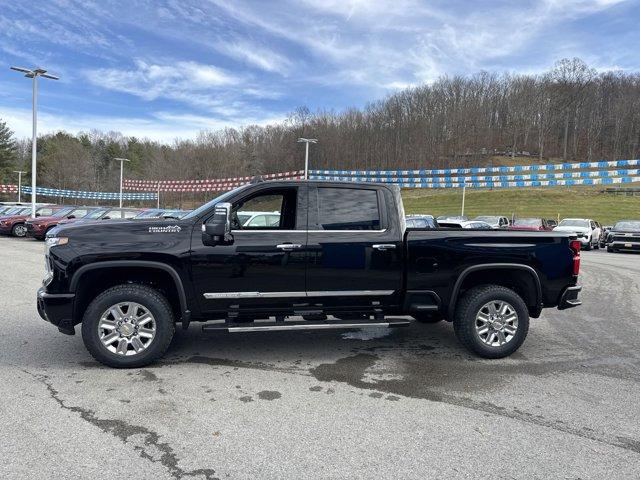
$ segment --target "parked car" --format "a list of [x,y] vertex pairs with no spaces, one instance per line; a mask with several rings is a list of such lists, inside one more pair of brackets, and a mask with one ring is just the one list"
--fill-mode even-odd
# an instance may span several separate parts
[[607,252],[616,252],[620,250],[640,251],[640,220],[624,220],[616,223],[608,233],[606,242]]
[[89,213],[100,208],[98,207],[80,207],[68,206],[58,210],[50,216],[33,219],[26,221],[27,236],[33,237],[39,240],[44,240],[47,232],[54,228],[62,219],[77,219],[85,217]]
[[439,227],[443,228],[460,229],[480,229],[489,230],[494,228],[486,222],[482,221],[471,220],[465,221],[460,221],[446,220],[444,221],[439,221],[438,223]]
[[506,228],[510,225],[510,221],[508,217],[504,216],[498,216],[482,215],[474,218],[473,220],[486,222],[493,228],[498,229],[502,229]]
[[[170,345],[177,322],[187,329],[190,322],[223,319],[223,323],[205,324],[202,329],[235,332],[356,328],[366,326],[400,327],[411,323],[406,319],[389,319],[384,316],[407,315],[429,323],[444,319],[453,322],[453,330],[463,345],[483,358],[500,358],[515,352],[526,339],[530,317],[539,317],[543,308],[556,307],[562,309],[578,306],[580,247],[575,235],[551,232],[543,236],[525,232],[433,230],[404,230],[401,190],[394,185],[309,181],[260,181],[229,191],[178,220],[146,220],[96,223],[90,228],[69,224],[47,237],[45,255],[46,275],[36,298],[40,316],[66,334],[73,334],[80,323],[84,345],[97,360],[112,367],[141,367],[161,357]],[[279,204],[280,224],[247,230],[236,219],[239,207],[257,211],[267,201]],[[286,317],[306,314],[311,320],[300,321]],[[357,314],[362,320],[339,320]],[[324,320],[323,315],[333,315],[337,320]],[[507,236],[508,242],[497,241]]]
[[546,219],[538,218],[516,218],[513,222],[508,228],[508,230],[523,231],[551,231],[552,229],[547,223]]
[[[25,237],[27,232],[25,223],[30,218],[32,209],[31,207],[22,207],[19,212],[8,216],[4,216],[0,221],[0,234],[9,235],[16,237]],[[60,209],[62,207],[53,207],[46,206],[36,208],[36,218],[43,216],[50,216]]]
[[579,239],[582,243],[583,250],[590,250],[593,248],[599,248],[599,241],[601,230],[598,223],[591,219],[568,218],[562,220],[554,230],[555,231],[568,232],[573,232],[579,235]]
[[465,221],[470,219],[467,216],[463,215],[452,215],[444,214],[446,215],[441,215],[435,218],[438,222],[443,221],[449,221],[447,220],[454,221]]
[[614,227],[610,225],[609,226],[605,226],[601,227],[601,232],[599,240],[599,247],[601,248],[605,248],[606,246],[606,242],[608,235],[609,231]]
[[110,208],[102,207],[92,211],[82,218],[78,219],[63,219],[57,223],[60,225],[64,225],[70,223],[86,223],[94,221],[103,220],[128,219],[135,217],[141,213],[141,209],[127,208]]
[[167,218],[174,218],[179,219],[187,215],[190,211],[186,210],[174,209],[159,209],[150,209],[144,210],[134,217],[135,220],[142,219]]
[[248,228],[257,227],[262,228],[268,226],[274,227],[279,225],[280,221],[280,212],[240,211],[237,214],[238,223],[244,227]]
[[11,205],[4,205],[0,207],[0,216],[4,216],[5,213],[16,208],[15,206]]
[[407,229],[413,228],[418,229],[437,229],[439,226],[438,221],[431,215],[409,215],[405,217],[405,223]]

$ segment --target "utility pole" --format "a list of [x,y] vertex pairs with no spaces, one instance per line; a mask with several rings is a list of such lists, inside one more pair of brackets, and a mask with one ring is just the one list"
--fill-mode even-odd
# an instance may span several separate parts
[[123,168],[124,162],[130,162],[130,160],[125,158],[113,158],[114,161],[119,161],[120,163],[120,186],[119,203],[119,207],[122,208],[123,204]]
[[37,145],[37,78],[41,77],[54,80],[59,80],[59,77],[46,73],[47,71],[41,68],[37,68],[32,70],[20,67],[10,67],[12,70],[24,73],[26,78],[31,78],[33,82],[32,105],[32,115],[33,119],[32,132],[32,142],[31,189],[31,217],[35,219],[36,203],[36,167]]
[[317,139],[316,139],[299,138],[297,142],[300,143],[304,143],[306,144],[305,149],[305,160],[304,175],[304,179],[307,180],[308,178],[309,156],[309,143],[317,143]]
[[21,189],[22,183],[21,179],[22,175],[23,174],[28,172],[22,171],[15,171],[12,173],[17,173],[18,175],[18,203],[21,203]]

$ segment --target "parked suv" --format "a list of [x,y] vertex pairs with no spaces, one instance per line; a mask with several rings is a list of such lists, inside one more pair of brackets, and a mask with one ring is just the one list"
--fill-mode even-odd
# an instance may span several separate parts
[[[19,212],[12,215],[3,217],[0,221],[0,234],[9,235],[16,237],[25,237],[27,232],[25,224],[30,217],[31,213],[31,207],[21,208]],[[60,207],[53,207],[50,206],[46,207],[38,207],[36,210],[36,217],[50,216],[60,209]]]
[[508,230],[525,231],[551,231],[552,227],[548,223],[546,219],[540,218],[516,218],[513,222],[508,228]]
[[489,224],[492,228],[497,229],[503,229],[507,228],[510,224],[509,218],[505,216],[498,216],[483,215],[475,217],[473,220],[485,222]]
[[141,213],[141,209],[127,208],[108,208],[102,207],[88,213],[87,215],[82,218],[76,219],[63,219],[57,223],[60,225],[65,225],[71,223],[84,223],[101,220],[129,219],[135,217]]
[[43,241],[48,231],[57,226],[58,222],[65,218],[68,219],[83,218],[91,211],[96,209],[96,207],[78,207],[68,206],[63,208],[62,208],[49,216],[37,218],[26,221],[27,236],[29,236]]
[[599,242],[601,231],[600,225],[595,221],[591,219],[568,218],[563,220],[552,230],[560,232],[573,232],[577,234],[584,250],[590,250],[594,248],[598,249],[600,245]]

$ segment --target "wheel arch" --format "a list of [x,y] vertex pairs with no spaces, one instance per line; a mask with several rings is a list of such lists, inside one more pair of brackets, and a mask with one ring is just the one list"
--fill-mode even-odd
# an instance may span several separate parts
[[[456,305],[462,291],[484,283],[501,285],[512,289],[521,296],[529,308],[532,317],[538,317],[541,309],[542,295],[541,281],[538,274],[534,268],[528,265],[508,263],[491,263],[487,264],[480,264],[471,266],[462,271],[455,281],[447,310],[449,318],[453,318]],[[484,272],[490,272],[488,281],[483,281],[479,275]],[[502,270],[507,274],[503,279],[497,276]]]
[[166,294],[177,318],[188,324],[190,315],[185,288],[182,279],[176,269],[169,265],[161,262],[138,260],[116,260],[110,261],[98,262],[82,266],[73,274],[69,284],[69,290],[76,294],[74,304],[74,324],[79,323],[85,310],[90,302],[99,292],[116,285],[127,282],[149,284],[167,290]]

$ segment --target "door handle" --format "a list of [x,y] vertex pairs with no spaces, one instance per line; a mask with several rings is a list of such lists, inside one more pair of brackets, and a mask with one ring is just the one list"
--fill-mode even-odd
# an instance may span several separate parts
[[302,246],[301,244],[285,243],[286,244],[282,244],[276,245],[276,248],[286,251],[290,251],[301,248]]
[[394,244],[375,244],[371,247],[374,249],[381,251],[392,250],[396,248],[396,245]]

